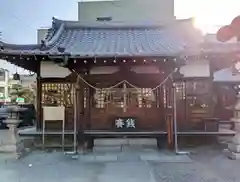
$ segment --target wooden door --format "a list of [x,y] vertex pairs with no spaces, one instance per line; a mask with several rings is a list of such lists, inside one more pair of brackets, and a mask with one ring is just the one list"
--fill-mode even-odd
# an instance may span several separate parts
[[207,79],[203,80],[188,80],[184,82],[180,82],[178,83],[176,88],[177,96],[177,112],[178,130],[184,131],[203,130],[204,126],[203,119],[207,118],[212,116],[212,101],[213,101],[211,89],[211,83],[212,82]]

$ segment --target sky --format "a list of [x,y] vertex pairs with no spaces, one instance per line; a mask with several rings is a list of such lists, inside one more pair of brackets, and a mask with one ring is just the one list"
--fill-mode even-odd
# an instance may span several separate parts
[[[37,33],[36,32],[38,28],[45,27],[49,27],[51,24],[51,20],[53,16],[61,19],[72,20],[77,20],[77,2],[80,0],[9,0],[0,0],[0,32],[2,32],[1,39],[6,42],[19,44],[23,44],[36,43],[37,38],[36,37]],[[234,17],[240,14],[240,0],[175,0],[175,16],[178,18],[184,18],[195,17],[196,21],[196,26],[203,30],[203,32],[214,32],[222,25],[229,24]],[[15,72],[16,68],[13,69],[9,67],[6,68],[11,70]],[[0,63],[1,68],[2,63]]]

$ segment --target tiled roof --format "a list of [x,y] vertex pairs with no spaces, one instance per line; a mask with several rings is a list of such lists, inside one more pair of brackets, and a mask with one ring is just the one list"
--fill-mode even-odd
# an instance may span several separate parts
[[46,47],[41,47],[41,45],[17,45],[1,43],[4,50],[0,50],[0,52],[7,52],[16,53],[20,52],[23,54],[60,54],[58,47],[64,48],[66,53],[69,53],[74,56],[83,57],[95,57],[104,56],[108,57],[117,56],[175,56],[189,47],[193,47],[199,44],[202,40],[202,35],[193,26],[191,19],[185,20],[177,20],[167,25],[162,26],[156,23],[148,24],[142,24],[135,23],[127,24],[119,22],[102,22],[86,23],[74,21],[66,21],[54,19],[52,27],[48,32],[45,42]]
[[216,34],[208,34],[204,36],[204,42],[196,46],[194,46],[185,50],[184,53],[188,55],[198,55],[202,53],[208,54],[209,53],[220,54],[231,53],[235,53],[240,51],[240,42],[237,42],[236,38],[232,38],[232,39],[226,42],[219,42],[217,39]]
[[47,42],[47,46],[50,52],[57,52],[57,48],[61,47],[65,48],[65,52],[85,57],[86,56],[119,56],[117,55],[126,56],[139,56],[151,55],[162,56],[175,55],[190,46],[192,46],[201,41],[201,36],[194,31],[190,20],[179,20],[170,25],[164,27],[156,24],[150,24],[146,25],[140,24],[133,24],[129,25],[121,23],[100,23],[88,24],[55,20],[58,25],[58,30],[52,38],[52,39]]

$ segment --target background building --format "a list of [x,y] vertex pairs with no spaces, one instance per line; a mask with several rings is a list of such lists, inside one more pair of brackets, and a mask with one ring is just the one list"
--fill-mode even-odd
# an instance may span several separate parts
[[5,98],[9,97],[9,71],[5,69],[0,69],[0,98]]
[[[121,0],[111,1],[82,1],[78,3],[78,21],[85,22],[107,21],[122,22],[129,23],[134,22],[141,23],[145,22],[147,23],[156,22],[164,24],[171,22],[175,19],[174,12],[174,0],[150,0],[146,1],[140,0]],[[41,43],[41,40],[44,40],[49,29],[45,27],[38,29],[38,33],[37,38],[38,43]]]
[[140,0],[117,0],[115,1],[101,1],[93,2],[95,1],[81,2],[78,3],[78,20],[86,22],[101,21],[108,21],[135,22],[147,22],[151,21],[156,22],[161,22],[165,23],[171,21],[175,19],[174,14],[174,0],[146,0],[148,1]]

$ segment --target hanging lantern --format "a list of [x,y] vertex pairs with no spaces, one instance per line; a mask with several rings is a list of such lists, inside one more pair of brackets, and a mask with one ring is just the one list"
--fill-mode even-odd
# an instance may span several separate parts
[[13,80],[21,81],[20,80],[20,75],[16,72],[17,73],[13,74]]
[[219,29],[217,33],[217,40],[221,42],[225,42],[229,40],[234,37],[234,33],[232,27],[228,25],[226,26],[225,26]]

